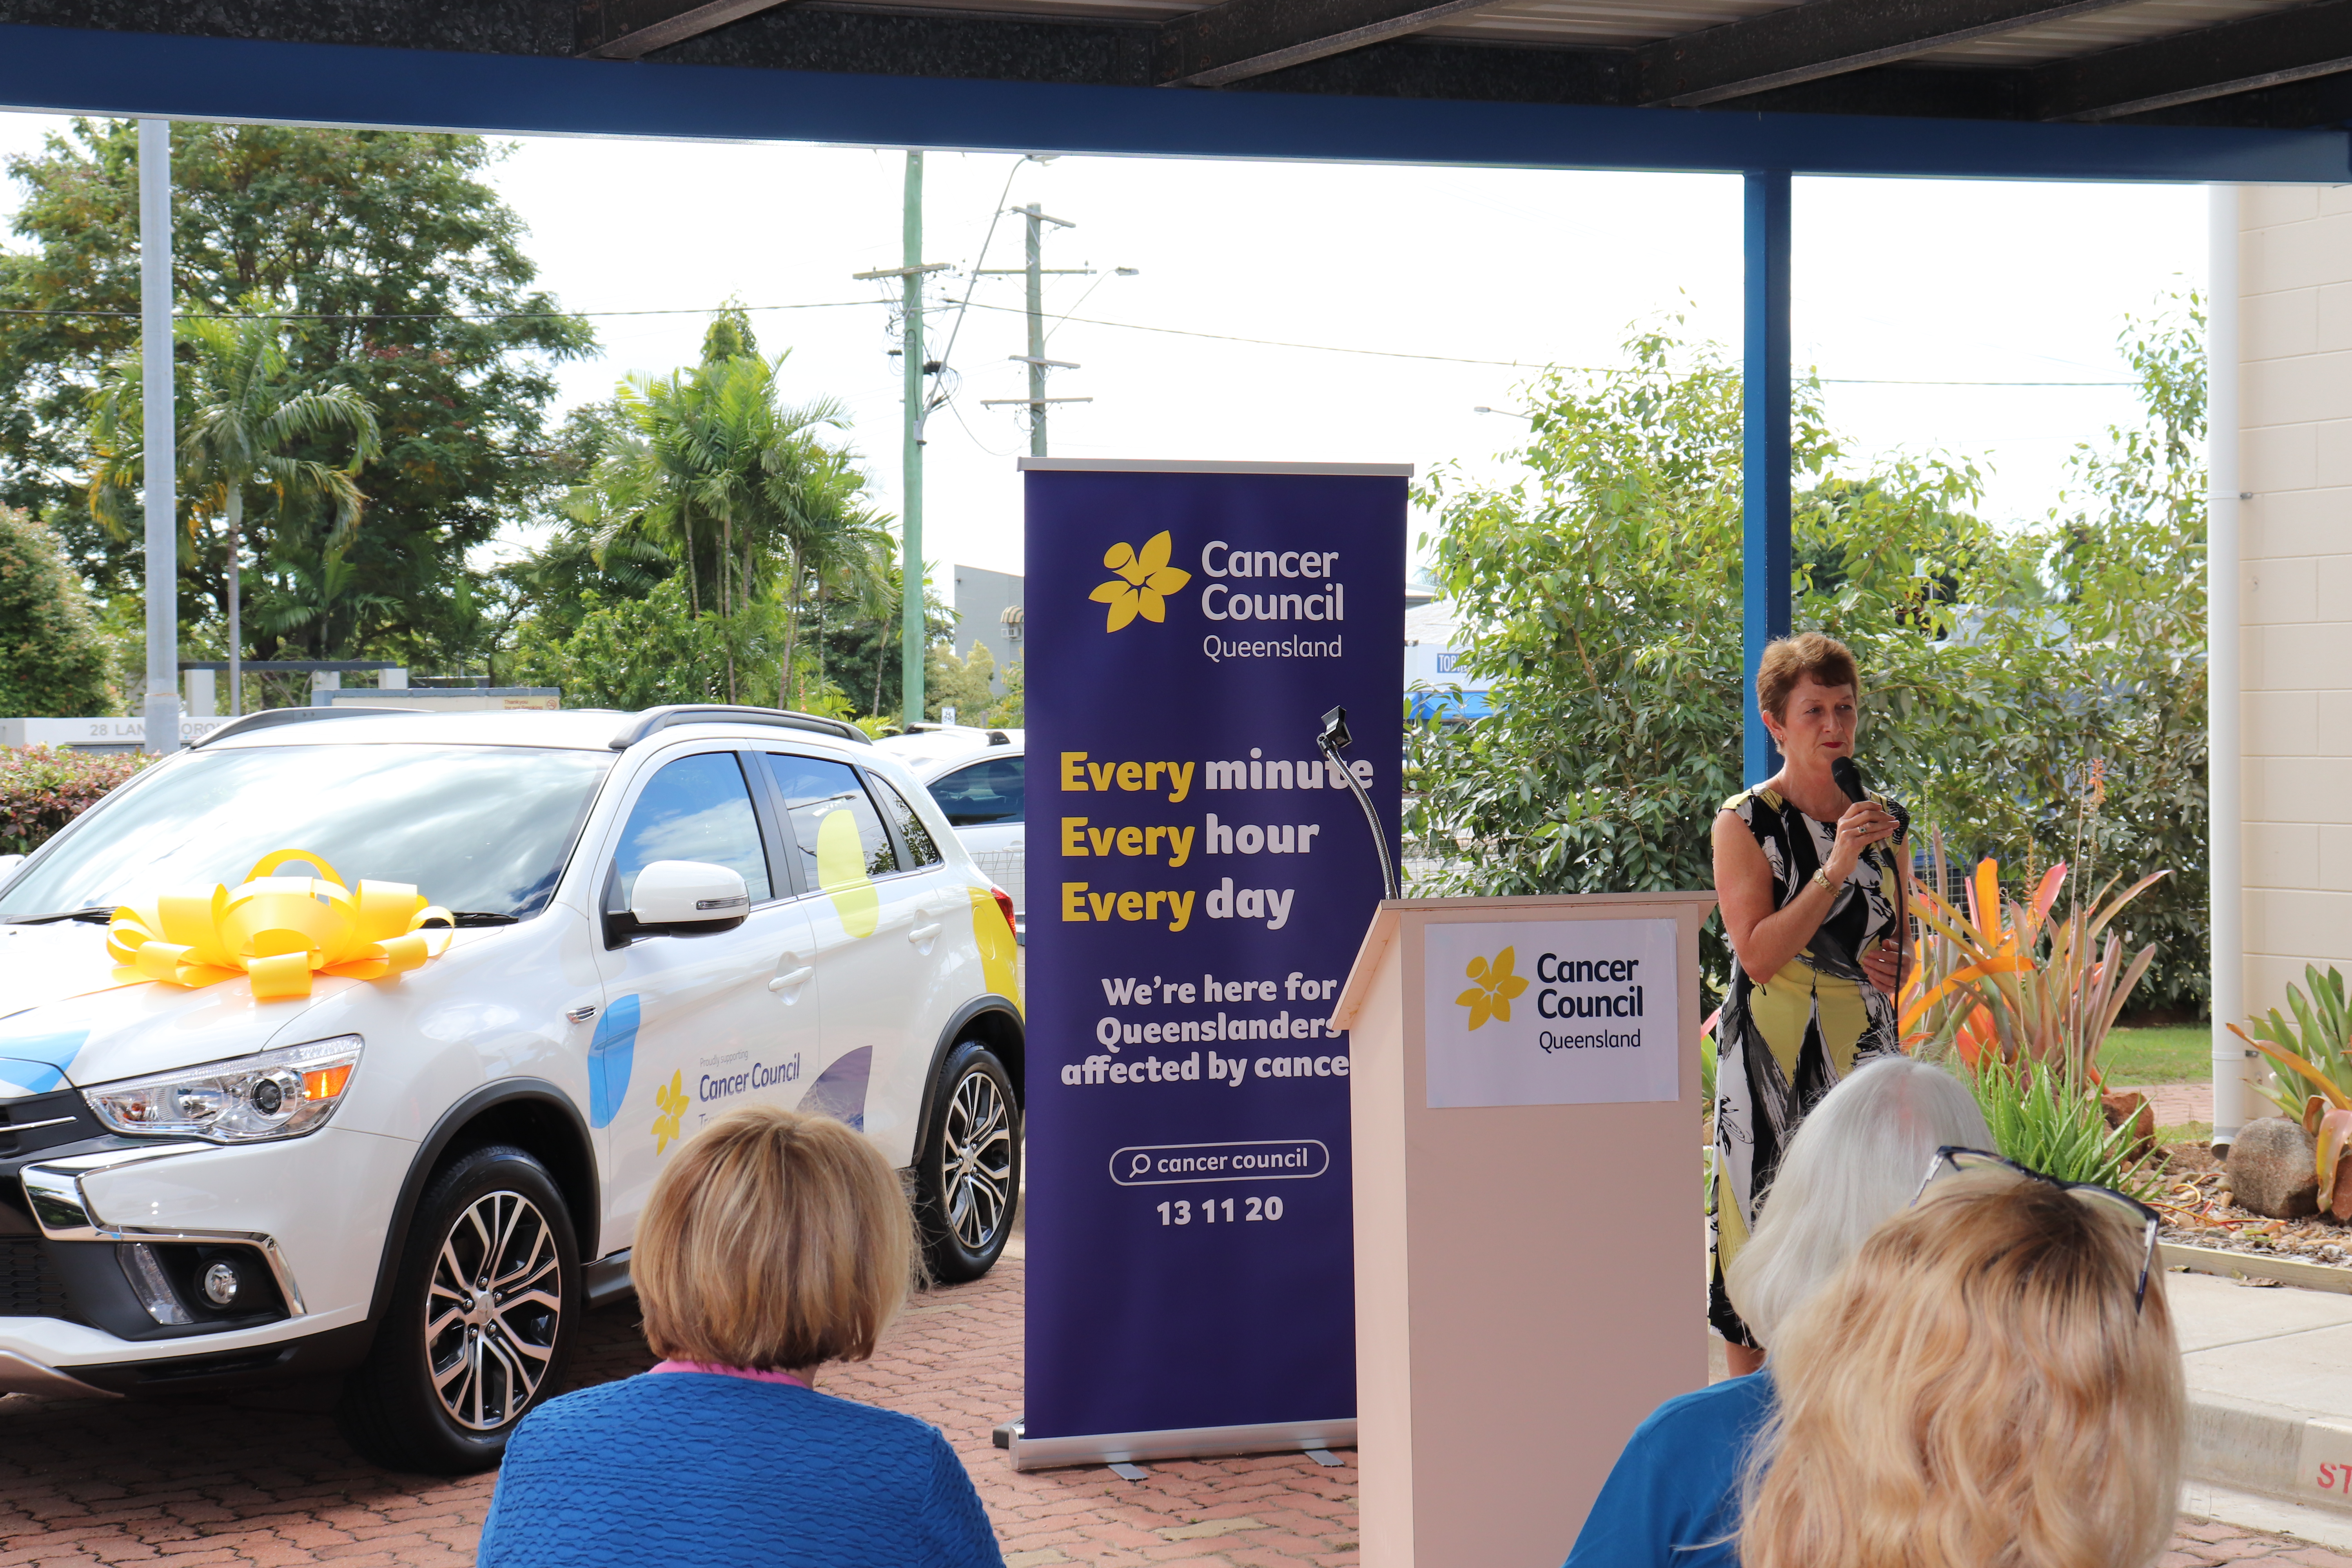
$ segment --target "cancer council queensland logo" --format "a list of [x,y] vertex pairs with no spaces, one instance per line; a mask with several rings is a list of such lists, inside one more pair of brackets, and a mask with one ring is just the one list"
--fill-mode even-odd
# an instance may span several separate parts
[[1191,579],[1191,573],[1169,565],[1172,551],[1171,532],[1164,531],[1146,541],[1139,552],[1122,542],[1114,544],[1105,554],[1102,563],[1116,574],[1115,579],[1095,587],[1088,598],[1108,605],[1106,632],[1114,634],[1139,616],[1157,623],[1165,621],[1165,597],[1181,590]]
[[1473,956],[1465,970],[1465,976],[1474,984],[1456,997],[1456,1004],[1469,1009],[1468,1030],[1475,1032],[1491,1019],[1511,1022],[1511,1000],[1527,991],[1528,983],[1515,974],[1515,946],[1507,946],[1492,960]]

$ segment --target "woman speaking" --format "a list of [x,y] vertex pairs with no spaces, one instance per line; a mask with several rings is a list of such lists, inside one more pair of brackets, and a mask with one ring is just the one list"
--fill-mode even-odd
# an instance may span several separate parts
[[1895,817],[1876,800],[1852,801],[1832,774],[1832,764],[1853,754],[1859,689],[1855,662],[1846,647],[1816,632],[1770,643],[1761,659],[1756,691],[1764,723],[1786,761],[1780,773],[1727,802],[1713,822],[1712,848],[1718,901],[1736,961],[1716,1037],[1718,1050],[1709,1321],[1727,1341],[1729,1369],[1735,1376],[1760,1367],[1764,1354],[1726,1294],[1724,1271],[1746,1240],[1790,1141],[1807,1110],[1859,1060],[1900,1049],[1894,994],[1903,970],[1904,914],[1898,854],[1885,846],[1899,832]]

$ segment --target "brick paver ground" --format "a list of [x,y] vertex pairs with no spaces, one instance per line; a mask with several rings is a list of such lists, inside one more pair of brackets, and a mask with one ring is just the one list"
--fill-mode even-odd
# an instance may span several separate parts
[[[451,1480],[384,1474],[359,1460],[338,1437],[317,1390],[220,1404],[50,1403],[0,1397],[0,1568],[226,1564],[268,1568],[331,1563],[348,1568],[463,1568],[470,1563],[494,1479]],[[1328,1469],[1301,1456],[1150,1465],[1147,1480],[1129,1484],[1100,1468],[1013,1475],[990,1440],[991,1427],[1021,1409],[1022,1262],[1010,1257],[989,1279],[919,1297],[870,1364],[831,1370],[820,1381],[829,1391],[915,1414],[941,1426],[962,1456],[996,1524],[1012,1568],[1063,1563],[1237,1568],[1333,1567],[1358,1562],[1355,1463]],[[2270,1560],[2305,1568],[2352,1568],[2352,1557],[2273,1536],[2186,1519],[2162,1568]],[[625,1306],[592,1315],[574,1381],[623,1377],[650,1364]]]
[[2159,1128],[2211,1122],[2211,1086],[2210,1081],[2115,1087],[2147,1095]]

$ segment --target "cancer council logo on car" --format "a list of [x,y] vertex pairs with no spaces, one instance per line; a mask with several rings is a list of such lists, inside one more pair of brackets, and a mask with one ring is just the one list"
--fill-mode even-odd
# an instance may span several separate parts
[[1507,946],[1492,960],[1473,956],[1465,973],[1474,984],[1456,997],[1456,1004],[1469,1009],[1468,1029],[1474,1033],[1492,1018],[1509,1023],[1511,1000],[1527,991],[1528,982],[1515,974],[1515,946]]
[[1103,564],[1116,574],[1115,578],[1096,587],[1088,598],[1108,605],[1106,631],[1114,634],[1139,616],[1154,622],[1165,622],[1165,597],[1181,590],[1191,579],[1191,573],[1169,565],[1172,551],[1171,532],[1164,531],[1148,540],[1139,552],[1124,542],[1115,544],[1104,554]]

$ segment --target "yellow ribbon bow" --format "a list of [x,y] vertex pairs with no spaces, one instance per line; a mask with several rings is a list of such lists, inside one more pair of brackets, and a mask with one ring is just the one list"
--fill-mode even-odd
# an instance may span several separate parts
[[[355,895],[323,858],[304,851],[282,848],[263,857],[236,889],[216,886],[210,894],[166,894],[142,905],[118,907],[108,926],[108,949],[121,965],[116,977],[125,984],[152,980],[194,988],[247,974],[255,999],[309,997],[314,973],[370,980],[415,969],[446,951],[453,927],[422,930],[428,921],[452,921],[447,910],[425,901],[414,885],[362,879]],[[321,879],[270,875],[288,862],[308,863],[326,874]]]

